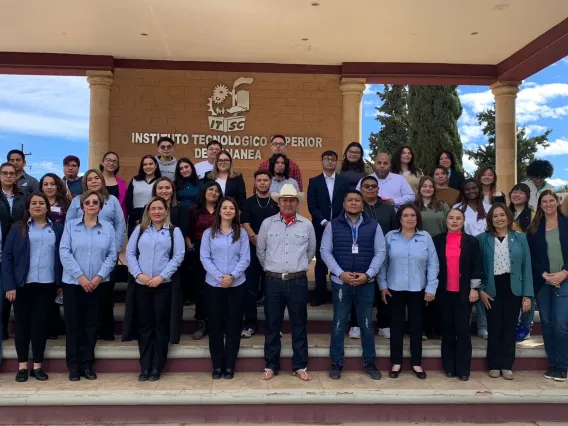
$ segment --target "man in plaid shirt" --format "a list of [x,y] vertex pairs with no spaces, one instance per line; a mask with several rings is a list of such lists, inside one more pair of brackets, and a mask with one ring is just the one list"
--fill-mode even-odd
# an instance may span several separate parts
[[[271,137],[271,146],[272,154],[280,153],[285,154],[286,152],[286,140],[284,136],[280,135],[275,135]],[[300,169],[297,163],[289,159],[290,164],[289,171],[289,177],[295,179],[298,184],[299,188],[299,192],[303,192],[303,187],[301,173]],[[259,170],[269,170],[269,160],[265,159],[259,166]]]

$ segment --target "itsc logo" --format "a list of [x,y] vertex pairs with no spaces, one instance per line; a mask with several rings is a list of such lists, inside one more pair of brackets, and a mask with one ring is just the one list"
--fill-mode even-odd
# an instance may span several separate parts
[[[245,127],[245,117],[239,114],[250,110],[250,105],[249,92],[246,90],[237,90],[238,86],[252,84],[254,80],[253,78],[240,77],[234,81],[231,92],[226,85],[219,84],[213,89],[213,94],[208,100],[208,110],[211,114],[208,118],[210,129],[227,133],[228,132],[242,131]],[[231,95],[231,106],[226,109],[222,105]]]

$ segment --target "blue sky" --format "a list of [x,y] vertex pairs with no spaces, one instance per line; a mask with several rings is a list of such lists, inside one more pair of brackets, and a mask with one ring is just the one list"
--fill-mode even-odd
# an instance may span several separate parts
[[[23,144],[26,153],[33,153],[28,159],[29,173],[39,178],[46,172],[54,172],[62,175],[61,159],[71,153],[78,156],[84,165],[81,169],[86,170],[88,151],[89,89],[85,77],[28,76],[0,75],[0,158],[5,158],[6,152]],[[523,81],[517,101],[517,120],[520,125],[525,125],[532,134],[550,128],[554,131],[550,134],[551,146],[538,155],[554,163],[555,171],[552,181],[554,185],[568,184],[568,57]],[[474,115],[492,105],[493,99],[488,86],[460,86],[459,90],[464,112],[458,124],[464,147],[469,148],[486,143]],[[378,131],[379,123],[375,118],[379,99],[375,92],[382,87],[378,85],[368,85],[363,98],[363,146],[368,147],[369,133]],[[468,170],[473,171],[473,164],[466,157],[463,164]]]

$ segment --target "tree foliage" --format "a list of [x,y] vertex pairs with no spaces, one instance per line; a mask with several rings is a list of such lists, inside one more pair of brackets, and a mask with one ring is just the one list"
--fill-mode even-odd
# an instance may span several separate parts
[[[517,127],[517,183],[526,179],[526,168],[529,163],[535,159],[537,151],[540,147],[545,148],[549,146],[548,137],[551,132],[550,128],[542,134],[530,137],[527,136],[527,132],[525,127]],[[487,138],[488,144],[479,146],[476,150],[465,150],[468,157],[473,160],[477,167],[488,165],[495,167],[495,111],[493,107],[477,114],[477,118],[478,122],[482,128],[483,133]]]

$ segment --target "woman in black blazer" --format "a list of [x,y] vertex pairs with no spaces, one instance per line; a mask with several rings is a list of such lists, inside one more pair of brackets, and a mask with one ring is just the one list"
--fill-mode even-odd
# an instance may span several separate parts
[[452,152],[448,151],[441,151],[436,158],[436,166],[440,165],[446,168],[449,175],[449,179],[448,186],[459,191],[464,183],[465,179],[464,175],[456,169],[456,164],[454,156]]
[[210,181],[216,181],[221,187],[223,197],[230,197],[236,200],[240,210],[242,210],[246,197],[246,186],[242,174],[234,170],[232,157],[228,151],[222,150],[217,154],[215,163],[211,172],[207,173],[203,180],[204,184]]
[[463,211],[456,209],[451,209],[448,214],[446,220],[448,231],[434,237],[433,240],[440,264],[439,283],[436,298],[440,306],[443,321],[442,344],[441,350],[443,367],[447,377],[458,377],[462,381],[467,381],[470,374],[472,351],[470,328],[470,320],[473,303],[477,302],[479,296],[477,289],[481,283],[483,267],[480,246],[476,238],[465,233],[464,228],[465,217]]

